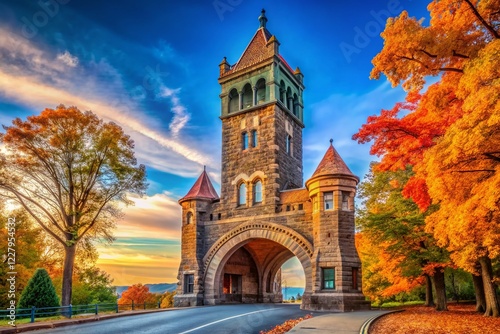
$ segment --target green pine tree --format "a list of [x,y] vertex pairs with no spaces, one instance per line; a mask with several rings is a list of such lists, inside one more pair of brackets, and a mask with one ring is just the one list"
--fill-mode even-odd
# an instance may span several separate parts
[[29,281],[28,284],[22,292],[19,303],[19,308],[30,308],[34,305],[36,308],[47,307],[55,307],[59,306],[59,299],[56,293],[55,288],[47,271],[39,267]]

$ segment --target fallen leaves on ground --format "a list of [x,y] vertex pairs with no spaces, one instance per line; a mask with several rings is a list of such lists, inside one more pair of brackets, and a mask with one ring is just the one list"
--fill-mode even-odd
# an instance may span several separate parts
[[283,324],[275,326],[275,327],[268,331],[260,331],[260,334],[282,334],[287,332],[297,325],[299,323],[304,320],[312,318],[312,315],[309,314],[305,316],[306,317],[295,319],[291,319],[284,322]]
[[437,334],[473,334],[498,333],[500,326],[500,318],[485,317],[481,314],[475,312],[475,305],[465,304],[448,304],[449,311],[439,312],[431,307],[413,307],[405,309],[403,312],[390,314],[376,320],[370,329],[370,334],[382,334],[386,333],[397,334],[426,334],[430,333]]

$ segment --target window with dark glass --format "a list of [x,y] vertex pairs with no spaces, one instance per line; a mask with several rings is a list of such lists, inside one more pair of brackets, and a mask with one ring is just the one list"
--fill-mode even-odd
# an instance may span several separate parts
[[192,223],[192,219],[193,215],[191,212],[188,212],[186,216],[186,222],[187,224],[191,224]]
[[289,135],[287,135],[286,140],[286,152],[288,155],[292,155],[292,137]]
[[352,288],[354,289],[358,289],[358,268],[356,267],[352,267]]
[[262,201],[262,182],[259,180],[254,183],[253,192],[253,197],[254,203],[261,203]]
[[335,289],[335,268],[322,268],[323,285],[323,289]]
[[251,133],[251,137],[252,147],[254,147],[254,148],[258,146],[258,135],[256,130],[253,130]]
[[242,205],[246,204],[246,187],[245,183],[241,183],[238,189],[238,205]]
[[184,276],[184,293],[193,293],[194,291],[194,275],[192,274],[187,274],[185,275]]
[[333,192],[325,192],[324,195],[324,210],[329,210],[333,209]]
[[242,133],[242,149],[244,150],[248,149],[249,143],[248,137],[248,133],[247,132],[243,132],[245,133]]

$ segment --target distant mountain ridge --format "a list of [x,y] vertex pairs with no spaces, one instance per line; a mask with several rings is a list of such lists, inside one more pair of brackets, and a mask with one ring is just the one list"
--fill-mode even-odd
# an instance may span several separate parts
[[[157,284],[145,284],[149,289],[150,292],[153,293],[163,294],[168,291],[169,292],[175,291],[177,287],[177,283],[159,283]],[[118,297],[121,297],[121,294],[131,286],[115,286]]]
[[[159,283],[157,284],[144,284],[149,288],[150,292],[154,293],[163,294],[168,291],[171,292],[175,291],[177,287],[177,283]],[[298,294],[303,295],[304,291],[304,288],[296,287],[282,287],[282,291],[283,297],[286,301],[292,297],[296,298]],[[131,286],[116,286],[116,290],[118,297],[121,297],[121,294]]]

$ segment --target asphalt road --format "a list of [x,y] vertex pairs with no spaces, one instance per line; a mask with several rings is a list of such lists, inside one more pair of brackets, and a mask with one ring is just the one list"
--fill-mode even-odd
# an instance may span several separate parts
[[209,306],[175,310],[164,312],[115,318],[107,320],[44,330],[37,330],[36,334],[42,333],[81,334],[113,334],[134,333],[149,334],[153,333],[170,334],[199,334],[203,333],[218,334],[230,333],[234,334],[253,333],[257,334],[262,330],[267,330],[289,319],[300,317],[312,312],[300,310],[299,305],[287,304],[235,304],[232,305]]

